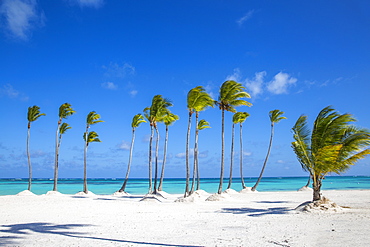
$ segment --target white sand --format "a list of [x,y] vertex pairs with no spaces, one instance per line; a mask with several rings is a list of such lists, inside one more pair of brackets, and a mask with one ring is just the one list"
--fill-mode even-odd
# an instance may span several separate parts
[[13,196],[0,196],[0,246],[370,246],[370,189],[362,191],[323,191],[323,195],[339,205],[349,207],[336,212],[331,211],[315,212],[300,212],[294,209],[302,203],[312,199],[312,192],[281,192],[233,193],[223,194],[224,199],[216,201],[204,201],[212,195],[205,193],[196,193],[194,201],[174,202],[179,195],[157,196],[140,201],[144,197],[133,195],[122,196],[116,195],[105,196],[89,194],[89,196],[77,195],[52,196],[48,195],[34,196],[21,195]]

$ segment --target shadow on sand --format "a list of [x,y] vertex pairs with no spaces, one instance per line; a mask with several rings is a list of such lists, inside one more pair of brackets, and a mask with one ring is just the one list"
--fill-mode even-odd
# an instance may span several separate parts
[[[88,239],[122,243],[140,245],[167,246],[181,246],[194,247],[197,245],[183,245],[173,244],[159,243],[147,242],[135,241],[116,239],[106,238],[100,237],[88,236],[87,233],[74,231],[76,229],[94,225],[82,224],[70,224],[60,225],[49,223],[39,222],[41,223],[10,224],[12,225],[0,225],[0,233],[8,235],[6,236],[0,236],[0,241],[1,245],[19,245],[17,239],[23,239],[26,235],[34,233],[49,234],[54,234],[79,239]],[[104,243],[100,244],[104,246]]]
[[272,207],[264,209],[256,208],[223,208],[221,212],[224,213],[242,214],[246,214],[249,216],[254,217],[258,217],[266,215],[271,215],[288,214],[293,212],[294,210],[290,208],[286,207]]

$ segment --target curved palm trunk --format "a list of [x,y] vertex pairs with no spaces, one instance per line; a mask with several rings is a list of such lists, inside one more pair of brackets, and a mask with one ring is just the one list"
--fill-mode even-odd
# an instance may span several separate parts
[[197,169],[196,167],[197,171],[196,173],[197,177],[197,185],[196,190],[199,190],[200,188],[200,176],[199,169],[199,165],[197,162]]
[[304,186],[307,187],[308,187],[310,183],[311,177],[310,175],[307,182],[308,183]]
[[166,160],[167,152],[168,134],[168,126],[166,126],[166,132],[164,148],[164,154],[162,167],[160,181],[158,188],[158,191],[162,191],[162,187],[163,183],[164,175]]
[[151,127],[151,134],[149,144],[149,165],[148,163],[149,169],[149,188],[148,192],[149,194],[152,193],[152,143],[154,132],[152,124]]
[[[84,177],[83,188],[83,192],[87,194],[88,193],[87,180],[87,153],[88,143],[87,141],[85,142],[84,155]],[[86,135],[86,139],[87,139],[87,133]]]
[[232,184],[232,175],[233,165],[234,149],[234,128],[235,124],[233,122],[232,127],[232,138],[231,149],[230,166],[230,170],[229,181],[227,189],[230,189]]
[[221,164],[220,181],[218,190],[218,194],[221,194],[222,190],[223,182],[224,166],[224,110],[222,109],[222,140],[222,147],[221,160]]
[[128,165],[126,174],[124,182],[122,186],[119,191],[120,192],[124,192],[127,184],[130,171],[131,164],[132,158],[133,147],[135,139],[135,128],[133,128],[132,131],[132,139],[130,148],[130,152]]
[[313,178],[313,201],[317,201],[321,200],[321,194],[322,178],[318,175],[314,175]]
[[199,133],[198,124],[198,119],[199,115],[197,111],[196,114],[196,121],[195,125],[196,127],[195,134],[195,138],[194,155],[193,173],[192,185],[190,194],[191,193],[195,192],[194,191],[195,184],[195,180],[197,175],[198,159],[198,137]]
[[186,147],[186,181],[184,197],[188,196],[189,190],[190,171],[189,160],[189,142],[190,136],[191,120],[192,114],[190,111],[189,113],[188,128],[187,132]]
[[61,122],[61,119],[59,119],[58,122],[58,124],[56,132],[56,136],[55,151],[55,159],[54,176],[54,184],[53,191],[57,191],[58,172],[58,163],[59,151],[59,147],[60,145],[58,140],[59,136],[59,130]]
[[32,168],[31,164],[29,148],[30,132],[30,128],[31,126],[29,121],[28,125],[27,140],[27,155],[29,171],[29,177],[28,186],[28,190],[31,190],[32,180]]
[[244,180],[243,171],[243,149],[242,132],[242,123],[240,123],[240,172],[242,187],[243,189],[246,188]]
[[155,167],[154,184],[154,194],[158,193],[157,192],[157,188],[158,172],[158,156],[159,140],[159,132],[157,127],[155,127],[156,133],[156,141],[155,158]]
[[274,134],[274,125],[272,122],[271,127],[271,132],[270,141],[267,154],[265,160],[260,174],[258,179],[256,183],[252,188],[252,189],[250,190],[255,191],[258,185],[261,180],[262,176],[266,166],[268,158],[269,158],[271,148]]

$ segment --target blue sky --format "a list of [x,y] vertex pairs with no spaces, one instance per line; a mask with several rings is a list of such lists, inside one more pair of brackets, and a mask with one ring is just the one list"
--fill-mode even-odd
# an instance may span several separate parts
[[[28,106],[38,105],[47,115],[34,122],[31,129],[31,156],[34,177],[53,177],[55,132],[57,126],[59,105],[66,102],[71,103],[77,113],[66,120],[72,127],[63,137],[60,155],[60,177],[83,177],[83,138],[86,116],[91,110],[99,113],[105,122],[92,127],[99,135],[103,143],[91,143],[88,153],[88,177],[124,177],[128,160],[132,117],[151,104],[152,97],[158,93],[173,101],[172,112],[180,116],[180,120],[170,127],[166,177],[185,177],[185,144],[187,125],[186,95],[189,90],[200,85],[217,100],[219,86],[227,79],[233,79],[243,84],[251,95],[252,107],[239,107],[238,111],[246,111],[251,114],[243,126],[245,177],[257,177],[266,155],[270,133],[269,111],[276,109],[284,111],[287,118],[276,125],[272,152],[264,176],[305,176],[291,148],[292,136],[291,129],[300,114],[306,114],[312,122],[320,110],[329,105],[343,113],[352,113],[358,120],[357,125],[370,128],[369,100],[370,56],[370,3],[366,1],[294,1],[223,1],[219,0],[173,1],[43,0],[1,0],[0,6],[0,110],[2,117],[0,124],[0,177],[26,178],[28,174],[26,151],[27,121],[26,116]],[[221,112],[216,108],[201,112],[200,117],[210,122],[212,128],[201,131],[199,139],[201,177],[218,177],[220,169],[221,133]],[[143,124],[137,130],[131,177],[147,178],[149,124]],[[370,175],[370,156],[349,170],[347,175]],[[228,174],[230,153],[231,113],[226,113],[226,160],[225,175]],[[238,177],[239,147],[236,143],[235,174]],[[161,142],[160,155],[163,151],[164,126],[160,125]]]

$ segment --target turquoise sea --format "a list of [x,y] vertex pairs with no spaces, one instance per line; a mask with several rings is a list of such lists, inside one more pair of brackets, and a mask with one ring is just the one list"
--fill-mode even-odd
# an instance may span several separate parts
[[[370,176],[329,176],[324,179],[322,189],[325,190],[351,190],[370,189]],[[307,184],[307,177],[267,177],[262,179],[257,189],[259,191],[295,191],[303,186]],[[108,179],[88,179],[88,189],[96,194],[112,194],[120,188],[124,179]],[[28,179],[0,179],[0,195],[14,195],[22,191],[27,189],[28,183]],[[83,179],[60,179],[58,182],[58,191],[64,194],[75,194],[83,189]],[[146,194],[148,190],[148,179],[130,179],[125,190],[131,194]],[[163,190],[172,194],[180,194],[184,192],[185,186],[185,179],[164,179]],[[32,183],[32,192],[38,195],[44,194],[53,189],[53,179],[34,179]],[[215,178],[205,178],[201,180],[201,189],[214,194],[218,189],[219,179]],[[234,178],[232,188],[238,191],[241,190],[241,186],[240,179]],[[256,178],[245,178],[246,185],[250,187],[254,185]],[[226,189],[229,180],[225,179],[223,188]]]

